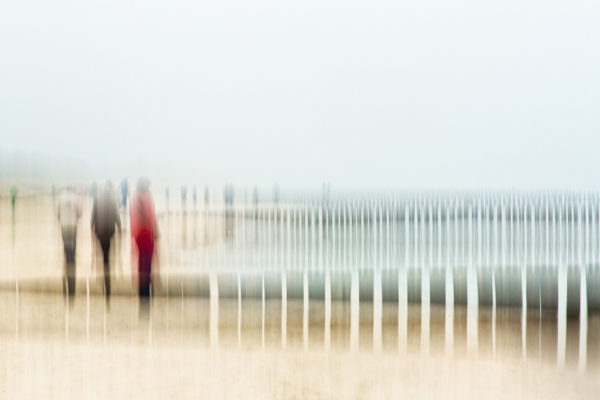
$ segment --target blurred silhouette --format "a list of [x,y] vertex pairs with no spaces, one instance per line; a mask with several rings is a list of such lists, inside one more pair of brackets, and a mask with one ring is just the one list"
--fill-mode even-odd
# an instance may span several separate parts
[[57,205],[57,214],[61,230],[64,248],[65,258],[65,270],[63,284],[63,293],[72,296],[75,294],[75,282],[76,278],[75,263],[76,239],[77,235],[77,224],[82,212],[81,202],[72,187],[68,187],[59,194]]
[[197,209],[197,189],[195,185],[193,188],[192,196],[193,200],[193,207],[194,213]]
[[121,205],[124,209],[126,207],[129,189],[127,180],[128,179],[124,178],[120,185],[121,195]]
[[257,246],[258,241],[257,243],[256,239],[258,236],[258,211],[259,197],[258,188],[255,186],[253,190],[253,216],[254,230],[255,246]]
[[182,186],[181,189],[181,197],[182,211],[184,214],[187,210],[187,188],[186,186]]
[[229,238],[233,235],[234,213],[233,205],[234,201],[235,192],[233,184],[229,183],[224,188],[224,194],[225,210],[224,214],[225,220],[225,237]]
[[151,195],[149,191],[149,181],[142,177],[138,182],[136,191],[132,197],[130,214],[131,232],[132,237],[136,245],[138,257],[138,285],[140,300],[140,313],[143,312],[142,308],[148,304],[152,282],[152,263],[155,251],[155,242],[158,237],[158,233],[154,203]]
[[181,207],[182,219],[181,217],[182,225],[182,244],[184,248],[187,246],[187,186],[182,185],[181,190]]
[[16,204],[17,190],[16,186],[12,186],[10,189],[11,205],[11,220],[12,224],[11,232],[12,246],[13,250],[14,250],[16,242]]
[[107,182],[99,192],[94,200],[91,221],[91,227],[97,238],[100,244],[103,256],[104,276],[105,291],[107,304],[108,304],[111,290],[110,279],[109,253],[111,240],[114,235],[116,225],[121,231],[121,223],[119,215],[117,203],[111,182]]
[[197,231],[198,227],[197,208],[197,190],[195,186],[193,188],[193,208],[192,229],[192,242],[193,248],[196,248],[197,242]]
[[224,188],[224,200],[227,207],[233,206],[232,205],[234,200],[234,195],[235,191],[234,190],[234,186],[230,183],[231,184],[227,184]]
[[17,192],[17,188],[16,186],[12,186],[10,189],[11,207],[12,205],[13,212],[16,205]]

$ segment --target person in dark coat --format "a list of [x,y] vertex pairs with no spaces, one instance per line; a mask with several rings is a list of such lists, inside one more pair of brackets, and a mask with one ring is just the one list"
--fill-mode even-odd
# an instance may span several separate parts
[[110,275],[109,256],[110,245],[117,226],[121,231],[121,223],[118,210],[118,205],[111,182],[107,182],[94,199],[91,221],[91,227],[99,242],[102,250],[104,270],[104,281],[107,304],[109,300],[111,291]]

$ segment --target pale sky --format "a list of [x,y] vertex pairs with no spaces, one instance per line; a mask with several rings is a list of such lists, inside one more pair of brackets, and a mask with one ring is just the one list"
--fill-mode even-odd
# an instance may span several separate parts
[[74,170],[85,167],[97,174],[149,175],[180,180],[318,188],[324,180],[339,188],[575,188],[600,189],[599,149],[600,139],[600,5],[599,1],[487,0],[352,1],[342,0],[264,1],[135,0],[67,1],[5,1],[0,10],[0,154],[23,154],[49,160],[68,159]]

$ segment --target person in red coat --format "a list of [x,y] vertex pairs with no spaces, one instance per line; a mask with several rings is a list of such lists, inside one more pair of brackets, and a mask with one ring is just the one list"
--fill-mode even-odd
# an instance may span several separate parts
[[152,265],[155,254],[155,243],[158,237],[158,231],[155,211],[153,199],[149,190],[149,182],[146,178],[141,178],[137,185],[136,191],[131,199],[130,208],[130,221],[132,238],[138,253],[138,284],[140,299],[150,297],[150,290],[152,283]]

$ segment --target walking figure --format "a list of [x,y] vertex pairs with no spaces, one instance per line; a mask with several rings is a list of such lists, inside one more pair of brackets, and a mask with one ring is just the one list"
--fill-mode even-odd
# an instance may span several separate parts
[[70,297],[74,296],[76,279],[75,263],[77,228],[78,221],[82,213],[82,209],[80,200],[77,196],[72,188],[68,186],[59,196],[57,206],[57,215],[60,225],[65,257],[65,267],[63,283],[63,293]]
[[118,210],[117,200],[110,182],[106,182],[104,186],[98,193],[94,200],[91,221],[91,227],[97,238],[100,244],[103,256],[104,284],[107,305],[109,301],[111,291],[110,271],[109,256],[110,245],[115,232],[115,226],[121,231],[121,223]]
[[138,183],[136,190],[131,200],[131,208],[130,215],[131,233],[138,255],[138,286],[141,306],[146,305],[151,294],[152,280],[152,265],[156,250],[155,243],[158,238],[158,231],[154,204],[152,196],[149,190],[149,181],[143,177]]

